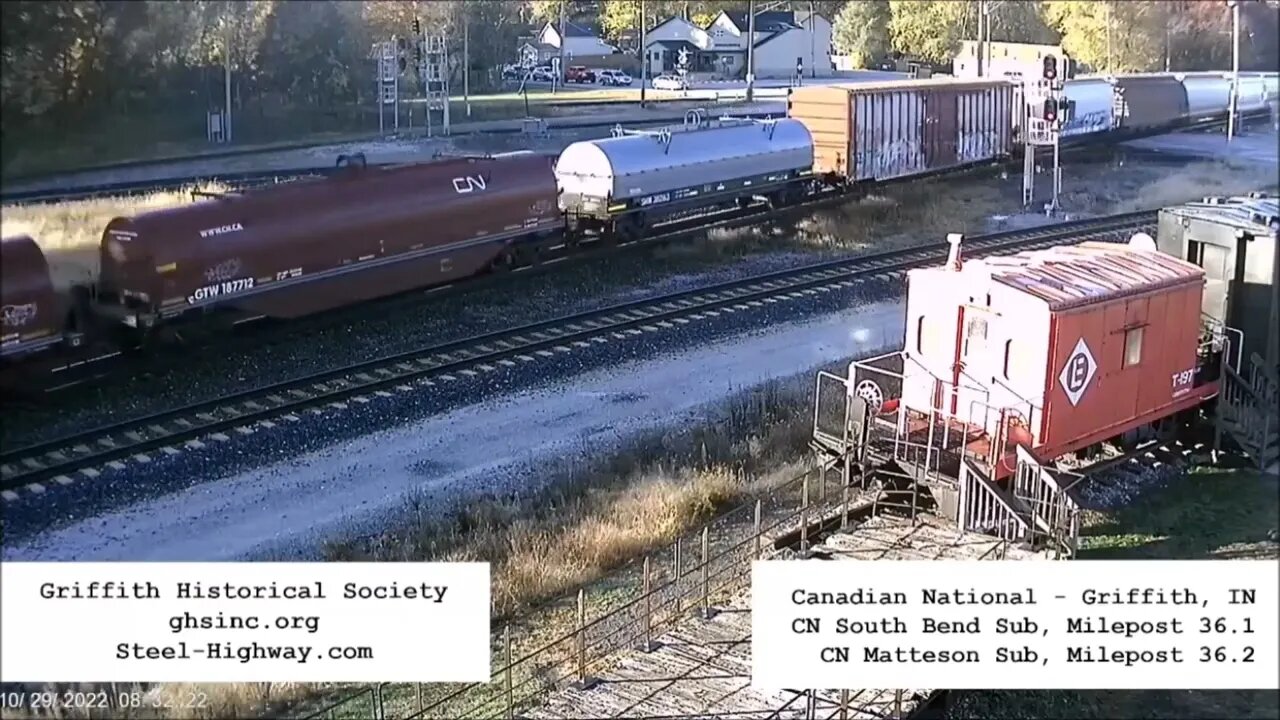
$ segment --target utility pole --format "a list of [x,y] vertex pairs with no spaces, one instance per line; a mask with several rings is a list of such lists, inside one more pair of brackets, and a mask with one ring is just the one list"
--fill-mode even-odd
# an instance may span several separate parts
[[564,80],[565,66],[566,22],[566,8],[567,0],[561,0],[559,8],[560,12],[559,21],[559,34],[560,38],[559,47],[559,66],[553,79],[552,92],[555,93],[558,84],[562,84]]
[[753,101],[754,69],[754,56],[755,4],[754,0],[749,0],[748,7],[748,30],[746,56],[746,84],[745,99],[748,103]]
[[231,42],[232,38],[231,23],[228,19],[224,25],[224,53],[225,99],[224,119],[225,123],[224,134],[225,142],[229,144],[232,140],[232,91],[231,68]]
[[978,35],[976,48],[977,64],[977,74],[979,78],[985,77],[984,57],[986,50],[986,46],[985,37],[986,33],[985,24],[987,20],[986,0],[980,0],[978,11]]
[[470,67],[469,44],[469,17],[464,15],[464,79],[464,99],[466,116],[470,118],[472,113],[469,98],[469,85]]
[[1232,9],[1233,17],[1233,28],[1232,32],[1233,54],[1232,86],[1229,104],[1229,111],[1227,135],[1228,144],[1233,139],[1236,129],[1236,117],[1239,89],[1239,63],[1240,43],[1239,39],[1240,17],[1240,0],[1228,0],[1228,6]]
[[811,78],[816,78],[816,54],[815,47],[816,21],[815,6],[813,0],[809,1],[809,18],[810,52],[811,56],[810,61]]
[[645,43],[646,31],[646,23],[645,0],[639,0],[639,22],[640,26],[639,31],[639,42],[638,55],[641,60],[641,72],[640,103],[641,109],[645,108],[646,102],[646,89],[648,73],[648,55]]

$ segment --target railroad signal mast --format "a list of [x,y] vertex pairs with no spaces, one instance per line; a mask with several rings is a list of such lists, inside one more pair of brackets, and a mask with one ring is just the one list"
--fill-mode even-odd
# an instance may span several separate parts
[[1024,88],[1024,96],[1027,109],[1025,114],[1023,196],[1024,207],[1029,207],[1034,199],[1034,183],[1036,171],[1036,155],[1039,147],[1052,147],[1052,198],[1045,208],[1047,214],[1057,213],[1061,188],[1060,143],[1061,127],[1070,109],[1063,99],[1063,84],[1059,74],[1059,63],[1056,56],[1048,55],[1043,60],[1041,79],[1027,82]]
[[428,137],[433,133],[433,113],[437,112],[441,113],[441,134],[448,135],[450,131],[449,74],[447,42],[447,36],[443,34],[425,34],[419,20],[414,18],[415,55],[415,64],[426,99],[425,111]]
[[379,129],[383,134],[386,130],[386,110],[390,108],[392,115],[392,126],[397,131],[399,126],[399,86],[398,79],[405,61],[399,56],[398,49],[401,43],[394,38],[392,40],[374,43],[370,55],[374,62],[375,74],[375,96],[378,107]]

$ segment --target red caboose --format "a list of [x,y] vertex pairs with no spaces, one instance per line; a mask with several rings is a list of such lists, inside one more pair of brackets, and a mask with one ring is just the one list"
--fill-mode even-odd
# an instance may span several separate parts
[[994,481],[1013,473],[1019,446],[1044,463],[1112,438],[1137,433],[1217,395],[1217,361],[1227,344],[1224,327],[1210,328],[1200,314],[1205,275],[1200,267],[1154,250],[1154,243],[1086,243],[1012,255],[960,262],[956,235],[952,260],[946,266],[909,271],[904,351],[889,358],[853,364],[850,389],[885,420],[896,410],[897,456],[905,445],[918,448],[932,474],[959,477],[959,463],[967,459]]

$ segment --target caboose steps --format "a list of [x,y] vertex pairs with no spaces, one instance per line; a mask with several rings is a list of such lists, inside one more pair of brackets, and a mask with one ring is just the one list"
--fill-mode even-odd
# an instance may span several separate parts
[[1230,438],[1253,462],[1260,470],[1270,467],[1280,458],[1280,412],[1276,410],[1280,395],[1280,380],[1273,368],[1268,366],[1258,354],[1251,355],[1249,369],[1238,372],[1228,365],[1224,366],[1217,412],[1218,445],[1223,435]]

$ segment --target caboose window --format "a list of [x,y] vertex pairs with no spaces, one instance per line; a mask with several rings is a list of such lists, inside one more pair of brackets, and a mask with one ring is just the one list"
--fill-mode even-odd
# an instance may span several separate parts
[[917,353],[923,357],[924,320],[925,320],[924,316],[919,316],[917,323]]
[[1138,365],[1141,361],[1143,334],[1144,328],[1139,327],[1125,331],[1125,338],[1124,362],[1123,367],[1127,368]]

